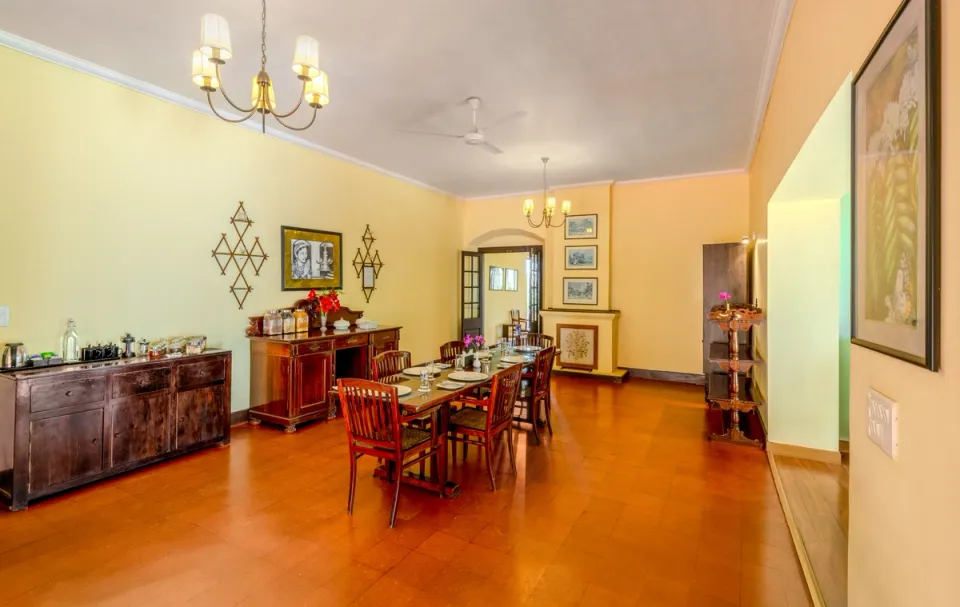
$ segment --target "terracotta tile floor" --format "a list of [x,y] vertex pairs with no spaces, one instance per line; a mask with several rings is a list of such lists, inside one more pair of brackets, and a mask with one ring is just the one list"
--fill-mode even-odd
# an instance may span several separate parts
[[538,448],[524,432],[518,437],[518,478],[510,474],[504,445],[498,451],[498,492],[491,492],[477,450],[451,466],[451,475],[462,484],[462,496],[445,501],[415,489],[402,489],[397,528],[386,526],[392,494],[371,475],[374,461],[362,460],[354,516],[345,515],[348,466],[342,422],[313,425],[289,436],[271,428],[237,428],[230,448],[209,450],[42,502],[20,513],[0,512],[0,603],[19,605],[285,605],[457,605],[521,605],[808,606],[808,602],[764,454],[758,450],[707,443],[702,437],[702,389],[639,381],[617,386],[561,377],[555,384],[554,437]]

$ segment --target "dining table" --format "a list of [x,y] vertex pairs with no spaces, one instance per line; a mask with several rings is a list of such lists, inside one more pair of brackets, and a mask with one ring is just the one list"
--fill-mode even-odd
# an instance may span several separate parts
[[[497,375],[518,364],[526,367],[532,365],[537,351],[524,352],[509,350],[504,354],[492,349],[487,354],[479,353],[481,364],[479,370],[467,365],[464,371],[481,373],[484,377],[471,382],[451,379],[457,372],[454,366],[436,361],[423,362],[412,369],[428,366],[433,368],[429,391],[420,391],[421,380],[419,375],[402,373],[379,379],[380,383],[411,388],[410,394],[398,397],[403,423],[415,423],[419,420],[430,419],[431,424],[441,436],[447,436],[451,403],[464,400],[475,394],[478,389],[489,385]],[[400,482],[439,493],[445,497],[457,497],[460,492],[460,485],[447,477],[447,441],[443,441],[436,469],[422,476],[409,471],[402,474]],[[377,478],[389,479],[391,473],[387,466],[379,466],[374,473]],[[438,386],[447,382],[455,382],[463,386],[455,388],[442,388]]]

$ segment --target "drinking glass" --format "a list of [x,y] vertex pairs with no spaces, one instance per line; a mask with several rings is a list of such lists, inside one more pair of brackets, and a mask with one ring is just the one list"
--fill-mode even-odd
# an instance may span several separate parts
[[420,371],[420,385],[419,392],[430,392],[430,373],[426,367],[422,367]]
[[465,355],[461,353],[455,357],[455,372],[461,372],[464,370],[465,362]]

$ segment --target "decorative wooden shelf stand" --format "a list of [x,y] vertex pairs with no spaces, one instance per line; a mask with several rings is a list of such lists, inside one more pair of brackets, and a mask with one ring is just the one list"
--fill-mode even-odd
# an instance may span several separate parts
[[744,434],[740,426],[740,412],[755,412],[760,402],[754,397],[753,379],[746,374],[759,362],[753,358],[752,348],[739,343],[739,332],[745,331],[762,322],[763,314],[761,309],[749,305],[721,306],[712,307],[707,319],[715,323],[728,334],[728,343],[717,342],[710,344],[709,355],[710,362],[718,365],[725,373],[714,373],[708,378],[707,395],[708,402],[712,407],[731,412],[729,428],[722,434],[710,433],[709,439],[753,446],[763,447],[764,443],[763,439],[753,439]]

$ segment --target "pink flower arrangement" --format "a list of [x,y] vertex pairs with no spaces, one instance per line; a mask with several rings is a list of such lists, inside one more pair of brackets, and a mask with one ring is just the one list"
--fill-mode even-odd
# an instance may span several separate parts
[[465,348],[469,350],[474,351],[481,349],[485,345],[485,340],[482,335],[478,335],[474,336],[469,334],[464,336],[463,341]]
[[731,297],[729,293],[730,292],[722,291],[718,293],[718,295],[719,299],[725,302],[728,302],[731,298]]

